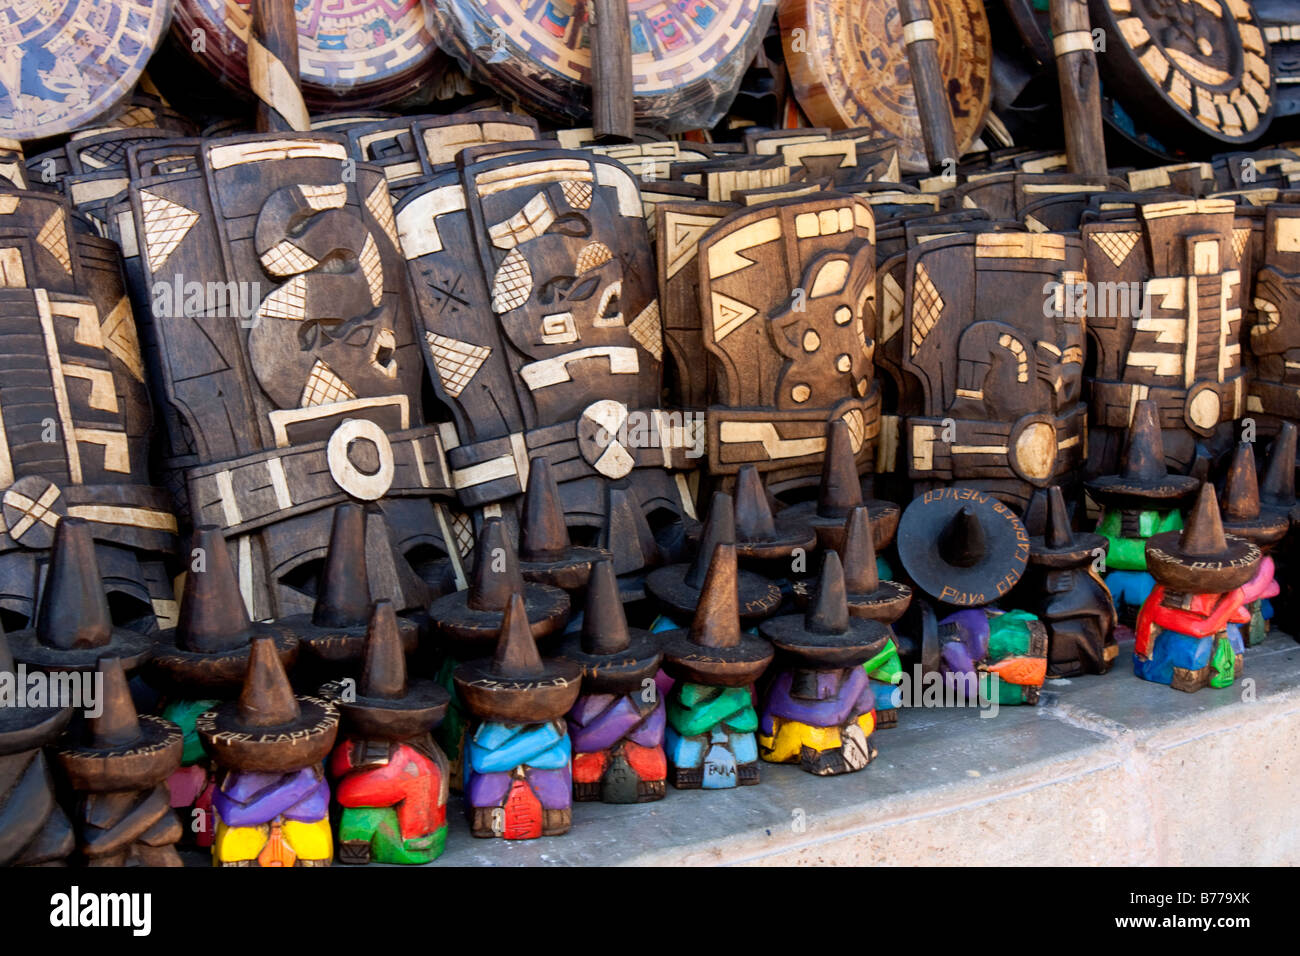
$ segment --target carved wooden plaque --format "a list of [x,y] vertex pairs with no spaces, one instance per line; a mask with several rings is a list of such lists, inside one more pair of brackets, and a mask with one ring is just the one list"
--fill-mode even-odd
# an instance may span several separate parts
[[1096,58],[1105,90],[1132,116],[1131,125],[1156,132],[1168,146],[1179,146],[1181,140],[1209,137],[1218,141],[1239,142],[1254,140],[1266,129],[1273,110],[1274,77],[1260,23],[1248,0],[1213,0],[1182,2],[1171,0],[1090,0],[1091,24],[1105,31],[1106,53]]
[[128,96],[159,43],[169,15],[169,4],[143,0],[65,0],[53,3],[21,2],[8,4],[0,18],[0,135],[23,140],[44,138],[70,132],[104,114]]
[[[864,127],[899,139],[901,166],[907,172],[928,170],[898,6],[893,0],[788,0],[780,9],[783,44],[793,86],[801,107],[813,123],[833,128]],[[949,99],[959,151],[968,150],[983,128],[991,96],[992,45],[987,16],[980,0],[930,0],[942,72],[948,84]]]
[[1257,317],[1249,332],[1248,343],[1255,368],[1246,402],[1246,412],[1300,422],[1300,207],[1288,204],[1274,204],[1266,208],[1263,261],[1255,277],[1253,304]]

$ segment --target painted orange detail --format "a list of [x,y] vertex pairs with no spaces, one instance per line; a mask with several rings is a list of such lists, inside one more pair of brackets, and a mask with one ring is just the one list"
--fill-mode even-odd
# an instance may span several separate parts
[[1006,658],[988,667],[988,671],[997,675],[1002,680],[1015,685],[1042,685],[1046,676],[1047,662],[1045,658],[1017,657]]
[[281,823],[278,819],[271,823],[271,831],[267,842],[258,856],[258,864],[263,867],[293,867],[296,860],[296,854],[283,835]]
[[575,754],[572,763],[572,778],[575,783],[596,783],[600,781],[608,761],[608,754],[604,752],[592,752],[594,753]]
[[644,781],[653,781],[666,779],[667,774],[666,759],[663,747],[648,747],[636,744],[629,741],[624,743],[624,754],[629,764],[640,779]]
[[516,779],[512,784],[511,789],[504,804],[505,818],[502,836],[506,839],[528,839],[539,838],[542,834],[543,809],[540,801],[524,780]]

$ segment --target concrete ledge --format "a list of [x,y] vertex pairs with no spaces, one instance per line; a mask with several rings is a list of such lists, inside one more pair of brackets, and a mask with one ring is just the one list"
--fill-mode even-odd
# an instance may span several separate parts
[[817,779],[793,767],[763,764],[760,785],[727,791],[669,791],[663,802],[633,806],[575,804],[573,830],[563,837],[517,842],[471,838],[458,797],[448,806],[451,830],[440,865],[699,865],[703,864],[1008,865],[1300,865],[1300,645],[1277,633],[1246,654],[1245,675],[1233,687],[1186,694],[1133,677],[1131,641],[1108,676],[1049,682],[1039,707],[1003,707],[995,718],[980,718],[978,710],[902,710],[898,727],[872,737],[881,755],[859,774]]

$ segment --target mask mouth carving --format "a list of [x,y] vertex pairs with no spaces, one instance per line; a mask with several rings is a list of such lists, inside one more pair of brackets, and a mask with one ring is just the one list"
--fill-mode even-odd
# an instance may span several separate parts
[[624,325],[624,321],[621,309],[621,280],[617,280],[609,285],[605,290],[600,301],[594,322],[594,327],[611,327]]
[[394,332],[390,329],[381,329],[375,337],[374,349],[369,363],[382,374],[388,377],[395,377],[397,372],[396,351],[396,341]]

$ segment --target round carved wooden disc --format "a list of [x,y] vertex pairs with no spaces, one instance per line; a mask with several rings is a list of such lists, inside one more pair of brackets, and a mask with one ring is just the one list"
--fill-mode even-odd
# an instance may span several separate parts
[[[900,140],[900,161],[905,170],[919,173],[927,168],[921,129],[896,0],[785,0],[780,7],[780,22],[787,63],[798,102],[812,123],[833,128],[868,127]],[[958,146],[964,153],[982,130],[990,102],[992,53],[990,27],[981,0],[931,0],[941,70],[946,80]]]
[[[769,24],[775,4],[770,0],[628,0],[636,115],[643,122],[675,128],[712,125],[709,115],[726,108]],[[557,117],[580,118],[589,103],[590,62],[586,0],[454,0],[445,10],[448,28],[482,77],[528,107]]]
[[[433,0],[297,0],[295,5],[299,36],[299,74],[306,103],[314,109],[375,107],[401,99],[429,80],[430,67],[440,51],[427,23],[426,10]],[[247,39],[251,22],[251,0],[177,0],[172,32],[175,40],[223,82],[242,91],[248,90]],[[195,30],[202,30],[202,43],[197,42]]]
[[36,139],[68,133],[107,112],[130,93],[159,42],[167,20],[169,4],[152,0],[7,0],[0,8],[0,136],[23,140]]
[[1092,24],[1105,30],[1106,54],[1096,56],[1106,93],[1119,101],[1139,125],[1160,128],[1162,138],[1174,139],[1179,129],[1186,137],[1208,136],[1225,142],[1247,142],[1264,133],[1272,114],[1274,80],[1266,45],[1256,16],[1247,0],[1090,0]]

